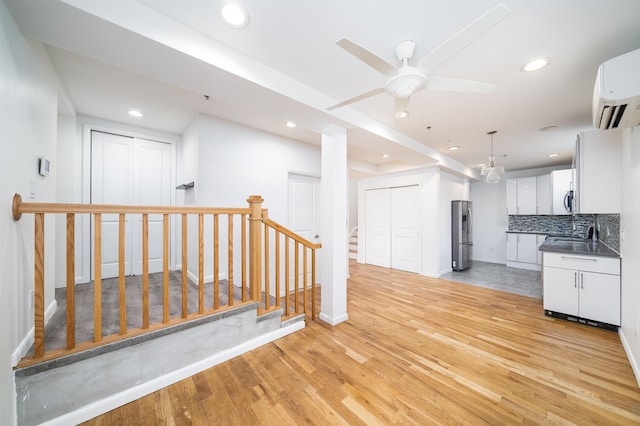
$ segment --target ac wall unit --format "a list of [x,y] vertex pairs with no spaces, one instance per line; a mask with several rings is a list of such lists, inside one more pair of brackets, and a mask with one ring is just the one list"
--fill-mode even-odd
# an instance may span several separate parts
[[638,49],[611,59],[605,62],[598,68],[593,97],[593,126],[602,130],[618,128],[633,127],[640,125],[640,49]]

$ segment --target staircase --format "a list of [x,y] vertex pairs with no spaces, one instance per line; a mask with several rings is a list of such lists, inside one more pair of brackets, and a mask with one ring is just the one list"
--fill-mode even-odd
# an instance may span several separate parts
[[349,239],[349,259],[357,259],[358,247],[358,233],[357,226],[351,233]]
[[275,310],[265,315],[257,316],[258,303],[254,302],[212,315],[92,349],[23,368],[18,368],[15,372],[18,425],[37,425],[46,422],[53,424],[77,424],[174,383],[257,347],[304,328],[304,314],[282,321],[282,310]]

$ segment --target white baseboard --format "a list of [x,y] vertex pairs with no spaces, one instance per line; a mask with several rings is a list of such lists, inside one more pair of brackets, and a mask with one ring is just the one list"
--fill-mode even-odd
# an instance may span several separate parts
[[321,312],[319,315],[319,319],[333,326],[346,321],[348,320],[348,314],[346,313],[337,317],[330,317],[327,315]]
[[78,424],[145,396],[221,363],[292,333],[305,328],[305,321],[297,321],[274,331],[260,336],[239,345],[216,354],[178,370],[166,374],[137,386],[95,402],[71,412],[41,424],[43,425],[61,425]]
[[626,337],[621,328],[619,328],[618,333],[624,349],[626,354],[635,376],[637,383],[640,388],[640,368],[638,362],[635,358],[632,351],[631,347]]
[[[26,355],[34,342],[34,327],[32,327],[27,333],[18,346],[14,351],[12,355],[12,366],[15,367]],[[57,302],[55,298],[45,310],[45,325],[47,324],[57,310]]]
[[442,274],[435,274],[431,273],[421,272],[420,275],[432,278],[441,278],[442,276]]
[[[187,273],[188,276],[191,281],[197,284],[199,281],[199,277],[192,272],[192,271],[188,270]],[[203,279],[205,283],[212,283],[213,281],[213,274],[209,274],[211,275],[205,275]],[[220,274],[219,275],[219,280],[222,280],[227,279],[227,275],[223,273],[222,273]]]

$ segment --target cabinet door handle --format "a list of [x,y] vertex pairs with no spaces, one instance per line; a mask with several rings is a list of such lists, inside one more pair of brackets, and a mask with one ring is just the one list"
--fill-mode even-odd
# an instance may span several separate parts
[[574,288],[577,288],[577,277],[578,273],[576,272],[574,272]]
[[581,273],[580,275],[581,281],[581,289],[585,288],[584,287],[584,274]]
[[561,256],[562,259],[569,260],[573,260],[587,262],[597,262],[597,259],[595,258],[588,258],[565,256]]

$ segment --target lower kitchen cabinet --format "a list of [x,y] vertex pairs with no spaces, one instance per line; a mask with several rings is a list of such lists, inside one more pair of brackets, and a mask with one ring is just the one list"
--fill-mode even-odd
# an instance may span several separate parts
[[620,326],[620,260],[616,258],[576,255],[544,252],[543,282],[543,305],[546,312],[564,314],[568,316],[613,325]]
[[540,258],[538,248],[544,241],[547,236],[528,233],[515,233],[511,232],[507,233],[506,252],[506,265],[510,267],[533,270],[540,270]]

